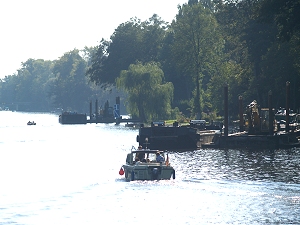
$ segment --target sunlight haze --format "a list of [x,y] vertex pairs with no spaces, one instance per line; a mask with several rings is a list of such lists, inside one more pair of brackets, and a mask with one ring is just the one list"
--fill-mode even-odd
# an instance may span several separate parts
[[148,19],[155,13],[165,21],[170,22],[174,19],[178,11],[177,6],[186,3],[188,0],[129,0],[125,1],[117,0],[113,1],[93,0],[77,1],[79,0],[25,0],[0,1],[0,19],[1,39],[0,43],[1,53],[0,79],[8,75],[13,75],[21,66],[21,62],[25,62],[30,58],[37,59],[54,60],[59,58],[66,52],[73,50],[75,48],[82,49],[86,46],[97,46],[99,42],[102,38],[109,39],[110,36],[119,25],[135,17],[143,21]]

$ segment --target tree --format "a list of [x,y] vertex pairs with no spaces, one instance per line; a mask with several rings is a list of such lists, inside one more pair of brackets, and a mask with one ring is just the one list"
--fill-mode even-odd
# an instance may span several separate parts
[[16,86],[18,83],[18,78],[16,74],[13,75],[5,76],[5,78],[1,79],[1,96],[0,94],[1,100],[1,107],[11,107],[13,102],[16,102]]
[[88,68],[86,72],[86,76],[88,77],[90,81],[97,85],[100,85],[105,86],[106,84],[110,84],[114,83],[114,77],[110,76],[108,72],[103,69],[104,66],[106,62],[108,56],[107,49],[110,43],[106,40],[102,39],[94,54],[91,54],[91,63],[92,64],[88,63]]
[[163,81],[164,75],[158,64],[154,62],[151,62],[143,64],[139,62],[138,63],[129,65],[128,70],[123,70],[119,78],[117,78],[117,87],[123,89],[128,93],[128,112],[139,117],[141,121],[146,122],[151,120],[168,118],[171,113],[171,103],[173,95],[173,87],[172,83],[162,83]]
[[48,81],[53,75],[51,70],[52,70],[53,63],[51,61],[40,59],[29,59],[25,62],[22,62],[22,66],[15,75],[11,76],[7,76],[3,81],[2,90],[2,101],[10,104],[14,104],[14,106],[10,105],[13,109],[16,104],[17,101],[18,108],[15,108],[16,110],[31,111],[49,111],[49,102],[47,98],[47,93],[49,88]]
[[281,96],[285,96],[284,88],[278,88],[283,87],[286,81],[291,81],[291,87],[292,105],[293,109],[299,109],[300,105],[300,101],[298,97],[300,92],[299,83],[300,85],[300,57],[299,53],[300,47],[300,0],[264,0],[260,1],[257,22],[263,22],[263,25],[273,26],[275,25],[277,29],[276,35],[278,38],[269,49],[264,59],[263,66],[264,71],[268,76],[268,84],[274,83],[272,87],[277,91],[273,94],[277,94],[277,104],[280,106],[285,105],[285,99]]
[[120,24],[111,36],[109,41],[102,40],[99,46],[96,54],[93,58],[91,67],[87,70],[87,75],[90,79],[92,81],[99,85],[103,86],[112,84],[115,85],[115,79],[119,76],[121,71],[127,69],[130,64],[133,64],[138,61],[145,63],[151,61],[158,61],[161,48],[167,26],[165,22],[161,20],[162,19],[155,14],[150,18],[143,22],[136,18],[131,18],[130,21]]
[[[223,71],[222,78],[224,82],[228,83],[229,87],[229,109],[231,115],[237,115],[238,101],[238,97],[242,95],[245,102],[251,102],[255,99],[262,105],[267,105],[267,95],[270,82],[266,82],[271,79],[263,73],[262,64],[268,50],[273,44],[276,35],[274,27],[269,25],[259,23],[256,19],[257,1],[253,0],[240,1],[230,0],[232,1],[220,2],[217,6],[216,17],[221,28],[224,41],[224,49],[225,57],[218,69]],[[218,86],[222,87],[224,84]],[[215,101],[216,97],[212,99]]]
[[72,110],[84,111],[88,104],[88,100],[91,94],[89,86],[87,85],[87,81],[85,76],[86,68],[86,61],[79,55],[79,50],[75,49],[74,50],[66,53],[58,60],[56,61],[54,66],[53,71],[55,78],[52,82],[52,86],[50,94],[54,104],[58,107],[65,109]]
[[202,90],[203,79],[210,80],[204,76],[210,76],[210,69],[217,59],[215,58],[220,56],[222,44],[220,36],[218,33],[218,24],[212,13],[208,8],[204,8],[202,4],[190,1],[192,3],[179,6],[179,11],[176,17],[176,21],[173,21],[172,26],[174,34],[174,44],[173,51],[181,73],[184,74],[183,79],[190,79],[195,85],[194,100],[192,105],[194,113],[200,115],[202,109],[201,106],[201,98],[200,94]]
[[271,23],[275,22],[277,26],[279,31],[279,35],[278,35],[281,39],[288,42],[295,33],[299,33],[300,29],[300,0],[262,0],[260,3],[260,8],[259,12],[260,20]]

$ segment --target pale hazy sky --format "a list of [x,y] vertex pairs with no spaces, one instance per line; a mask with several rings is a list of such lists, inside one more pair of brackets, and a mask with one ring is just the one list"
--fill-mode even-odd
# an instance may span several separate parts
[[84,0],[1,0],[0,5],[0,65],[0,78],[14,74],[21,66],[21,62],[25,62],[28,58],[51,60],[57,59],[65,53],[74,49],[74,48],[81,49],[85,46],[96,46],[102,38],[109,39],[110,36],[121,23],[128,21],[133,17],[137,17],[143,21],[148,19],[155,13],[167,22],[171,22],[175,17],[178,11],[177,6],[188,2],[188,0]]

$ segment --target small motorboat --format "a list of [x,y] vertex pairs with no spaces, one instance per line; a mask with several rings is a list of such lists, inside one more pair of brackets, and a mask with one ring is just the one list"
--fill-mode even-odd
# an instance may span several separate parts
[[[168,154],[166,152],[166,160],[165,157],[165,152],[156,150],[144,149],[135,149],[133,145],[130,153],[127,154],[126,163],[120,169],[119,173],[122,177],[124,174],[127,181],[142,180],[170,180],[171,178],[175,179],[175,172],[174,168],[170,165],[169,160]],[[158,161],[158,157],[162,158],[164,160]]]
[[29,121],[28,120],[27,125],[35,125],[37,124],[33,121]]

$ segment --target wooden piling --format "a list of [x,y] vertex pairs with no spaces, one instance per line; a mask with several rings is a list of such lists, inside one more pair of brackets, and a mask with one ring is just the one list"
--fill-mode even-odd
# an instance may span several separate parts
[[274,117],[272,107],[272,93],[271,89],[268,93],[268,99],[269,115],[269,134],[272,135],[274,134],[274,124],[273,126]]
[[98,99],[96,99],[95,104],[95,117],[97,121],[98,119]]
[[285,127],[286,128],[285,130],[287,134],[289,131],[289,113],[290,105],[289,101],[290,89],[290,83],[288,80],[286,83],[286,123]]
[[90,101],[90,111],[89,113],[90,117],[90,121],[92,118],[92,101]]
[[225,125],[224,132],[224,136],[227,137],[228,135],[228,123],[229,125],[228,120],[228,84],[225,84],[224,89],[224,127]]
[[242,96],[239,96],[239,124],[240,132],[243,132],[244,130],[244,126],[243,111],[243,100]]

